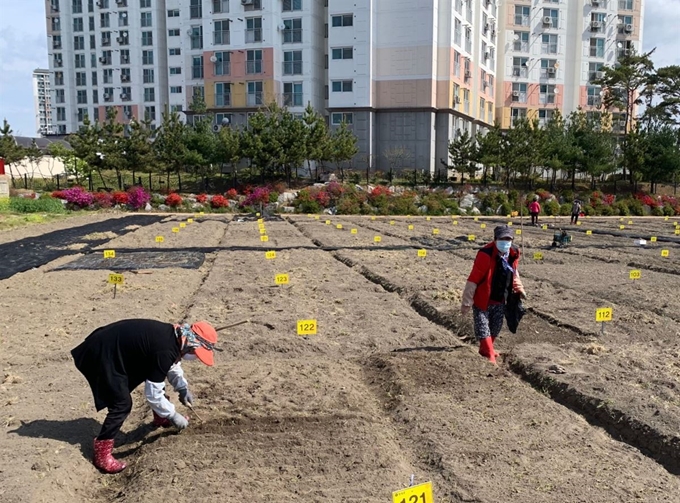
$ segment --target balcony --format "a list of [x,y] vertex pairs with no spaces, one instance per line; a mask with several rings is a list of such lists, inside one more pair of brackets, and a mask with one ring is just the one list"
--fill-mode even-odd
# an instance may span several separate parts
[[252,43],[261,42],[262,40],[262,31],[259,27],[255,29],[247,29],[245,33],[245,42],[248,43]]
[[230,44],[230,31],[226,30],[222,30],[220,31],[214,31],[213,33],[214,41],[214,45],[226,45]]
[[222,94],[216,94],[215,97],[215,106],[218,107],[224,107],[231,106],[231,97],[230,93],[224,93]]
[[246,61],[246,74],[258,74],[262,73],[262,60],[254,60],[250,61]]
[[264,104],[264,93],[262,92],[256,92],[252,93],[248,93],[247,96],[247,106],[259,106]]

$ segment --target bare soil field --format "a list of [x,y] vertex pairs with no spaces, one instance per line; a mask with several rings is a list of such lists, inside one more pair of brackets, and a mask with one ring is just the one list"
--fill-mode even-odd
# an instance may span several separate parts
[[[401,218],[326,217],[266,218],[268,242],[262,242],[255,217],[206,215],[172,233],[187,216],[171,216],[126,227],[96,215],[77,224],[97,223],[97,233],[85,249],[71,246],[88,241],[78,231],[59,245],[70,249],[69,255],[42,255],[44,263],[0,280],[0,363],[4,372],[0,386],[0,500],[4,502],[293,501],[391,502],[391,492],[405,487],[412,473],[417,483],[432,479],[436,502],[677,502],[679,482],[680,370],[680,245],[674,242],[672,221],[636,219],[631,228],[670,239],[641,249],[610,219],[583,221],[568,249],[551,250],[552,230],[521,227],[525,258],[520,267],[529,296],[529,311],[516,335],[504,333],[498,346],[504,356],[495,367],[476,354],[469,321],[459,316],[460,294],[478,246],[489,239],[497,219]],[[151,414],[139,389],[134,393],[135,407],[117,440],[116,455],[130,464],[119,476],[102,475],[91,465],[92,443],[106,412],[95,413],[88,385],[73,365],[69,351],[98,326],[132,316],[174,321],[205,319],[219,326],[247,319],[253,322],[223,333],[215,368],[187,363],[186,375],[197,397],[196,415],[178,405],[191,419],[190,427],[181,433],[151,428]],[[114,299],[106,264],[94,269],[56,270],[105,249],[114,249],[121,260],[130,252],[201,253],[206,257],[198,269],[171,267],[127,271]],[[35,229],[3,232],[4,246],[41,235]],[[613,306],[614,318],[602,335],[593,311]],[[317,319],[318,335],[297,336],[296,321]],[[44,226],[45,233],[69,228],[61,222]],[[289,284],[275,285],[275,274],[289,274]],[[643,271],[639,281],[627,278],[632,267]],[[533,251],[543,251],[543,261],[533,260]],[[276,259],[266,260],[267,250],[276,250]]]

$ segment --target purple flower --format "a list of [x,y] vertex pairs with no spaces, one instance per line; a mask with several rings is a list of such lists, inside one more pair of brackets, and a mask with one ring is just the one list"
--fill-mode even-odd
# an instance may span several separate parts
[[88,207],[93,204],[94,200],[94,196],[90,193],[86,191],[81,187],[73,187],[63,191],[62,194],[64,198],[68,203],[80,208],[84,208]]
[[151,198],[150,194],[141,187],[136,186],[128,189],[128,203],[131,208],[135,210],[141,209],[146,206],[146,204],[150,202]]

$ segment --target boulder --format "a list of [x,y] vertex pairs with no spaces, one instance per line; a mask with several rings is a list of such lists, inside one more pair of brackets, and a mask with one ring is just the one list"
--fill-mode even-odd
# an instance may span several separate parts
[[164,204],[160,204],[158,208],[161,211],[167,211],[168,208],[169,207]]
[[424,214],[426,214],[428,210],[428,209],[427,205],[423,205],[418,207],[418,212]]
[[290,202],[292,202],[297,196],[297,192],[291,191],[287,191],[280,194],[277,199],[278,203],[283,204]]
[[282,206],[281,208],[284,213],[294,213],[295,211],[295,207],[291,206]]
[[474,204],[479,201],[473,194],[466,194],[461,200],[459,204],[460,208],[470,208],[476,205]]
[[145,211],[151,211],[153,209],[150,203],[147,202],[145,207]]
[[470,211],[469,214],[476,215],[480,215],[481,213],[478,207],[473,206]]

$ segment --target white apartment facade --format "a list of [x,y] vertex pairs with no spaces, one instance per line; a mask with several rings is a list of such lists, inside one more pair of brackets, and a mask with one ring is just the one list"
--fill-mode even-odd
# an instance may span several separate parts
[[41,136],[54,134],[52,111],[52,101],[50,77],[50,69],[37,69],[33,71],[32,81],[33,85],[34,105],[36,120],[36,133]]
[[[588,112],[600,110],[602,105],[601,90],[593,81],[602,77],[602,67],[614,65],[620,56],[631,51],[641,52],[644,0],[508,0],[503,2],[500,12],[502,27],[498,73],[499,83],[496,96],[497,118],[503,128],[509,128],[515,119],[522,117],[537,118],[543,124],[559,109],[563,117],[580,108]],[[617,115],[614,125],[615,129],[623,123]]]

